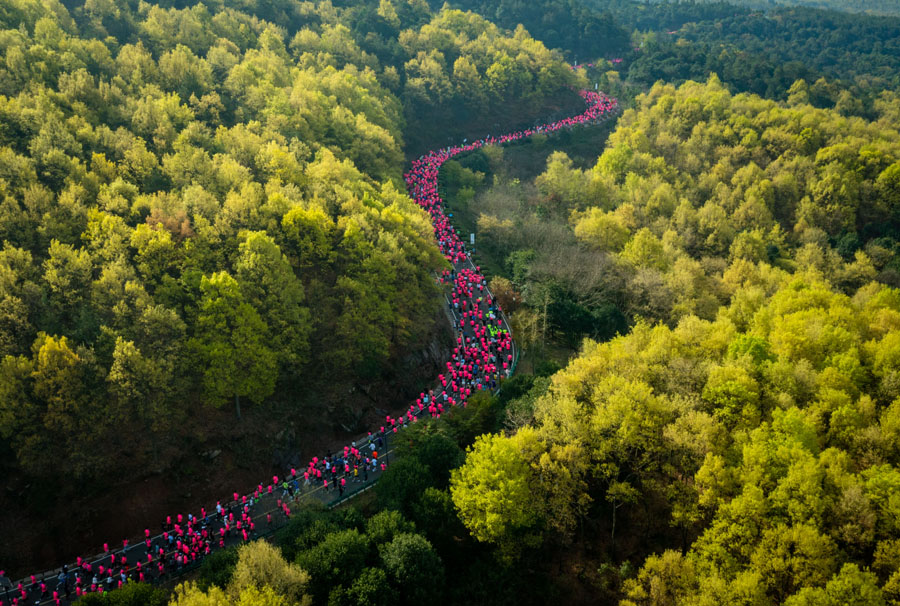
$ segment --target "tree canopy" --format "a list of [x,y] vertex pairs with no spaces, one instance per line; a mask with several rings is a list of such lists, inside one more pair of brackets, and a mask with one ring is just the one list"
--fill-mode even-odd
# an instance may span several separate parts
[[0,274],[0,346],[5,394],[0,433],[13,449],[20,468],[34,474],[68,472],[82,478],[108,472],[116,458],[98,456],[102,444],[132,443],[138,456],[126,466],[166,465],[182,419],[199,406],[246,401],[259,405],[327,373],[330,381],[372,380],[387,371],[403,351],[431,332],[439,299],[431,275],[445,263],[435,246],[428,217],[402,192],[400,183],[407,118],[443,106],[481,107],[517,98],[533,109],[577,80],[559,57],[523,31],[507,32],[473,13],[384,0],[377,11],[322,2],[276,8],[269,3],[209,4],[12,3],[0,12],[0,45],[7,60],[0,68]]

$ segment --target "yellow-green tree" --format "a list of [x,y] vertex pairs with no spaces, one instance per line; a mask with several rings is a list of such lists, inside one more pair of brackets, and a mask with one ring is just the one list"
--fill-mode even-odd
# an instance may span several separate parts
[[241,417],[240,397],[248,397],[254,402],[259,403],[273,392],[276,375],[276,358],[269,345],[269,333],[268,328],[257,312],[245,299],[236,280],[225,272],[221,272],[203,278],[200,285],[202,294],[197,322],[197,334],[188,342],[203,376],[204,395],[211,404],[220,406],[230,398],[234,399],[236,416]]

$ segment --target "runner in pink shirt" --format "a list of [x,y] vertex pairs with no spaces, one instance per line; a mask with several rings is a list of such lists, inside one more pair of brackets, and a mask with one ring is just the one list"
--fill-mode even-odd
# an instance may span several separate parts
[[[444,211],[444,203],[438,192],[437,181],[441,166],[452,157],[492,144],[512,142],[537,133],[550,133],[561,129],[602,119],[618,110],[617,101],[594,91],[581,91],[588,108],[580,115],[496,137],[491,135],[469,143],[435,150],[413,161],[411,168],[404,176],[409,194],[431,217],[435,239],[441,252],[451,264],[451,269],[442,271],[438,282],[450,285],[449,298],[458,331],[455,348],[444,372],[437,377],[442,390],[443,403],[437,403],[434,391],[422,392],[406,412],[395,418],[387,414],[380,435],[386,437],[386,426],[394,433],[411,423],[415,423],[425,410],[438,419],[445,410],[444,405],[465,407],[473,389],[494,389],[500,365],[507,377],[513,365],[513,343],[499,306],[486,286],[487,282],[479,267],[470,261],[466,247]],[[181,565],[196,559],[210,548],[205,543],[207,518],[205,508],[200,509],[204,526],[202,536],[194,527],[198,521],[189,513],[186,531],[182,527],[184,514],[177,514],[175,533],[181,553],[176,559]],[[369,458],[363,459],[355,444],[344,447],[342,463],[331,470],[342,493],[352,464],[363,464],[368,471]],[[251,530],[255,527],[249,512],[255,501],[234,491],[233,503],[243,505],[243,514],[238,526],[244,539],[248,540],[247,525]],[[312,476],[323,482],[326,491],[329,485],[318,456],[313,458],[303,476],[306,485]],[[234,513],[229,510],[227,520],[220,532],[220,546],[224,547],[226,534],[234,520]],[[150,529],[144,529],[148,565],[152,561]],[[123,539],[122,574],[127,575],[127,559],[128,539]],[[92,564],[78,557],[78,567],[90,573]],[[372,456],[372,472],[380,465],[383,472],[387,465]],[[103,549],[114,566],[116,557],[104,542]],[[272,475],[273,484],[268,486],[267,493],[273,495],[273,485],[278,485],[278,475]],[[258,500],[264,491],[261,482],[252,496]],[[279,499],[278,505],[288,517],[291,510]],[[215,510],[221,520],[225,512],[219,501]],[[166,531],[172,531],[172,517],[166,516]],[[100,576],[113,571],[98,564]],[[104,586],[93,584],[91,589],[103,593]],[[296,468],[290,468],[290,479],[297,479]],[[24,599],[28,596],[20,582],[19,589]],[[162,558],[158,565],[160,576],[164,573]],[[164,531],[163,538],[166,543],[171,540],[169,533]],[[143,581],[143,574],[138,561],[138,573]],[[40,590],[46,594],[46,586],[42,581]],[[166,551],[160,546],[161,559]],[[338,471],[345,475],[337,480]],[[84,592],[77,583],[76,590]],[[32,587],[36,579],[32,576]]]

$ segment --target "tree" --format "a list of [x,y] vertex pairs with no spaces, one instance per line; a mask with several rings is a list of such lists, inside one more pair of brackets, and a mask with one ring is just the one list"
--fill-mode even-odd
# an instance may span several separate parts
[[0,435],[9,442],[15,451],[18,462],[26,469],[39,470],[49,463],[44,457],[50,454],[45,447],[46,443],[43,432],[43,408],[32,393],[30,378],[35,369],[32,360],[23,356],[5,356],[0,363],[0,420]]
[[285,214],[282,220],[282,228],[289,246],[286,247],[287,253],[293,260],[294,265],[303,270],[320,267],[331,262],[334,256],[332,239],[334,235],[335,225],[324,209],[316,205],[312,205],[308,208],[298,206],[291,209]]
[[385,571],[379,568],[365,568],[352,582],[347,592],[348,602],[351,606],[387,606],[391,600],[391,589]]
[[622,258],[639,267],[651,268],[663,271],[668,268],[669,262],[661,241],[645,228],[640,230],[625,244],[621,254]]
[[875,189],[878,195],[878,202],[885,215],[896,221],[900,212],[900,162],[895,162],[880,173],[875,182]]
[[588,201],[595,202],[602,202],[592,198],[590,175],[579,169],[573,168],[571,159],[564,152],[554,152],[548,157],[546,170],[535,179],[535,184],[541,192],[564,211],[575,209],[581,210]]
[[309,572],[311,578],[310,587],[316,600],[323,599],[328,595],[331,588],[340,585],[344,580],[357,577],[366,566],[370,551],[370,540],[356,529],[348,529],[329,533],[316,545],[298,554],[296,561],[298,565]]
[[485,90],[482,84],[482,79],[476,67],[469,56],[461,55],[454,62],[452,76],[457,96],[464,99],[474,107],[478,109],[484,107],[485,101]]
[[613,212],[604,212],[601,208],[593,207],[588,210],[585,215],[581,216],[574,225],[574,234],[582,241],[600,250],[617,252],[621,250],[629,240],[631,234],[628,226],[624,222],[621,216]]
[[135,346],[133,342],[117,337],[113,354],[113,362],[107,377],[110,392],[116,401],[115,413],[117,420],[126,426],[135,418],[141,430],[141,442],[149,441],[154,463],[158,464],[158,445],[171,427],[175,412],[172,408],[171,400],[174,369],[172,360],[154,360],[146,358]]
[[444,581],[444,569],[441,560],[428,541],[419,534],[401,533],[394,537],[392,541],[379,547],[379,553],[383,566],[394,589],[399,593],[402,603],[411,605],[416,604],[424,604],[440,595]]
[[312,326],[310,311],[304,304],[304,290],[288,261],[272,238],[262,232],[249,232],[240,246],[240,255],[235,265],[235,277],[241,287],[241,291],[246,301],[252,305],[267,325],[273,338],[272,348],[287,368],[296,373],[308,358],[309,346],[308,341]]
[[379,503],[386,509],[392,509],[409,514],[416,497],[432,484],[432,474],[429,467],[413,457],[401,457],[391,463],[381,477],[375,488]]
[[148,584],[130,582],[115,591],[107,594],[87,593],[78,601],[87,606],[168,606],[168,592]]
[[874,575],[860,570],[856,564],[848,563],[843,566],[838,574],[828,581],[824,589],[809,587],[804,588],[784,602],[786,606],[811,606],[815,605],[832,606],[883,606],[887,603]]
[[410,456],[414,458],[431,473],[430,484],[443,488],[447,485],[451,470],[459,466],[464,461],[464,454],[455,440],[442,431],[443,427],[433,422],[418,423],[412,430],[407,430],[407,439],[399,439],[395,447],[400,458]]
[[434,545],[436,549],[447,560],[453,552],[461,550],[465,553],[465,548],[459,544],[458,538],[466,536],[466,530],[460,521],[451,496],[448,490],[439,490],[433,487],[428,487],[413,506],[413,516],[421,529],[421,533]]
[[522,297],[521,293],[517,292],[510,280],[499,275],[493,277],[489,283],[489,287],[503,311],[509,315],[514,314],[522,302]]
[[152,227],[146,223],[140,225],[132,232],[130,242],[135,251],[135,265],[145,282],[153,291],[161,285],[165,277],[173,271],[178,261],[180,254],[170,232],[159,225]]
[[606,500],[610,504],[612,512],[611,533],[611,538],[612,548],[615,549],[616,516],[618,509],[625,505],[634,503],[638,501],[640,494],[630,483],[623,481],[614,481],[608,487],[606,493]]
[[396,10],[390,0],[380,0],[378,10],[378,15],[382,17],[386,22],[396,29],[400,27],[400,21]]
[[518,544],[534,546],[540,543],[541,510],[533,490],[531,463],[534,453],[521,451],[514,439],[496,434],[486,434],[476,438],[474,445],[468,449],[465,464],[451,472],[450,492],[461,519],[474,538],[480,541],[498,544],[505,549],[514,550]]
[[835,547],[829,539],[818,534],[815,528],[805,525],[796,525],[792,527],[777,526],[764,532],[751,563],[752,569],[759,574],[768,595],[778,602],[782,602],[789,596],[799,589],[806,586],[812,587],[823,585],[835,570]]
[[713,369],[703,391],[703,398],[713,406],[712,412],[729,427],[733,427],[743,421],[750,426],[755,426],[758,422],[760,413],[759,406],[759,388],[756,382],[746,370],[738,366],[726,366]]
[[44,262],[44,280],[48,287],[51,295],[52,308],[56,317],[57,326],[66,330],[78,329],[78,322],[81,318],[88,295],[92,271],[92,265],[89,253],[85,250],[77,250],[70,245],[53,240],[50,245],[48,258]]
[[187,46],[179,44],[176,48],[165,53],[159,58],[159,71],[168,89],[177,91],[183,100],[187,100],[192,94],[199,98],[206,92],[212,88],[212,71],[206,60],[196,57]]
[[385,510],[376,514],[367,520],[366,525],[366,534],[373,545],[378,546],[390,541],[397,535],[403,533],[411,533],[415,531],[415,525],[403,518],[402,514],[398,511],[394,510]]
[[234,398],[236,414],[240,418],[240,397],[245,396],[258,403],[273,393],[276,376],[276,361],[274,352],[268,347],[269,337],[268,328],[255,310],[244,298],[235,279],[225,272],[218,272],[209,277],[204,276],[200,283],[201,297],[197,322],[197,332],[188,345],[195,355],[197,366],[203,376],[203,387],[208,402],[219,407],[229,396]]
[[266,587],[261,590],[254,587],[250,587],[244,590],[236,597],[230,597],[221,588],[214,586],[204,593],[193,583],[177,585],[174,596],[170,602],[170,606],[297,606],[297,603],[290,602],[284,597],[277,594],[271,587]]
[[650,555],[636,578],[626,580],[624,585],[625,599],[621,602],[622,606],[675,606],[680,603],[683,597],[696,595],[698,591],[696,570],[693,562],[676,551],[667,550],[660,555]]
[[[96,381],[87,351],[72,351],[65,337],[56,338],[40,334],[34,345],[33,393],[42,408],[43,425],[35,429],[43,434],[44,447],[55,445],[42,453],[33,452],[32,456],[37,460],[47,457],[58,460],[65,451],[67,460],[66,466],[79,475],[86,475],[97,471],[91,467],[97,464],[103,455],[96,450],[113,420],[98,410],[88,389]],[[99,418],[92,419],[89,410]],[[50,470],[49,460],[46,469]]]
[[34,339],[34,328],[28,319],[30,311],[20,298],[8,295],[4,295],[0,301],[0,356],[13,355],[19,354],[27,349],[27,344]]
[[240,547],[234,546],[221,550],[216,550],[204,559],[198,571],[198,578],[197,585],[203,591],[208,591],[212,586],[227,587],[232,577],[238,561]]
[[228,594],[237,599],[249,589],[264,591],[268,589],[285,598],[288,604],[307,605],[311,603],[311,599],[306,593],[310,578],[308,573],[296,565],[286,562],[277,548],[262,540],[257,540],[242,546],[238,551],[238,559],[228,586]]

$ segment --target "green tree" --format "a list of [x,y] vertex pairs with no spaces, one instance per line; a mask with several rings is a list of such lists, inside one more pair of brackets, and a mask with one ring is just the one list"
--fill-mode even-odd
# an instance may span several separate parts
[[531,453],[522,453],[512,438],[494,434],[486,434],[478,437],[467,452],[466,461],[463,466],[452,471],[450,490],[455,505],[463,522],[475,539],[485,542],[497,543],[512,550],[516,544],[535,545],[540,542],[540,536],[537,532],[541,519],[541,512],[532,492],[530,458]]
[[273,339],[272,348],[279,357],[283,365],[295,373],[308,360],[309,338],[312,323],[310,312],[304,304],[304,290],[288,261],[272,238],[261,232],[252,232],[247,234],[240,246],[240,255],[235,264],[235,277],[241,287],[241,291],[246,301],[251,304],[268,326]]
[[101,445],[111,443],[112,420],[104,403],[96,403],[91,389],[97,387],[98,371],[91,351],[81,348],[73,350],[65,337],[55,337],[40,333],[32,346],[32,358],[7,356],[0,364],[0,389],[6,398],[0,408],[0,432],[10,440],[20,464],[29,473],[42,475],[61,470],[80,478],[86,478],[107,468],[103,461]]
[[444,582],[444,570],[442,561],[429,542],[419,534],[402,533],[395,536],[392,541],[379,547],[379,553],[383,566],[394,589],[399,594],[402,604],[423,604],[440,595]]
[[238,551],[238,559],[228,586],[228,593],[234,599],[239,599],[249,588],[264,591],[268,589],[285,598],[288,604],[309,604],[311,600],[306,594],[310,578],[308,574],[297,565],[286,562],[277,548],[264,541],[260,540],[243,545]]
[[622,606],[674,606],[680,603],[683,596],[694,595],[698,592],[696,569],[693,562],[676,551],[668,550],[660,555],[652,555],[648,557],[636,578],[625,580],[624,587],[625,599],[621,601]]
[[114,412],[116,420],[126,427],[135,422],[140,429],[139,443],[149,443],[154,463],[158,465],[159,457],[158,446],[172,427],[176,414],[171,402],[174,368],[171,360],[155,360],[146,358],[135,346],[132,342],[117,336],[113,353],[113,362],[107,377],[110,392],[115,400]]
[[365,568],[352,582],[347,591],[348,603],[353,606],[387,606],[391,599],[391,591],[385,571],[379,568]]
[[236,414],[240,418],[240,397],[248,397],[257,404],[273,392],[277,373],[275,355],[268,346],[269,338],[268,328],[254,308],[246,302],[235,279],[225,272],[220,272],[208,277],[204,276],[200,283],[201,297],[197,322],[197,333],[189,342],[188,347],[194,352],[198,369],[202,369],[204,393],[208,401],[214,405],[219,406],[230,397],[234,398]]
[[300,567],[309,572],[311,578],[310,589],[317,600],[324,600],[332,588],[338,586],[346,579],[356,578],[366,566],[370,551],[370,543],[368,538],[355,529],[348,529],[329,533],[316,545],[298,554],[296,562]]
[[807,587],[785,601],[786,606],[810,606],[814,604],[820,604],[826,606],[861,606],[866,605],[881,606],[887,603],[874,575],[860,570],[856,564],[848,563],[826,584],[824,589]]
[[389,542],[397,535],[403,533],[411,533],[415,531],[415,525],[405,519],[399,511],[391,510],[386,510],[378,513],[373,516],[366,521],[366,534],[372,544],[377,546]]
[[375,489],[380,505],[385,508],[399,511],[408,515],[417,496],[432,484],[432,473],[429,467],[416,458],[408,457],[400,457],[390,464],[376,485]]
[[217,550],[205,558],[198,571],[198,579],[197,584],[200,590],[207,591],[213,586],[223,587],[227,587],[231,579],[238,561],[239,547],[230,547],[223,550]]
[[[285,597],[278,594],[270,587],[266,587],[261,590],[254,587],[250,587],[244,590],[236,597],[230,597],[219,587],[213,586],[207,592],[203,592],[194,584],[182,584],[177,586],[169,606],[295,606],[299,603],[288,601]],[[305,604],[309,604],[308,600]]]
[[43,263],[44,271],[43,278],[49,290],[55,319],[55,325],[64,330],[76,330],[85,327],[81,322],[88,311],[86,307],[92,274],[92,265],[89,253],[85,250],[77,250],[69,245],[53,240],[50,245],[48,258]]
[[92,593],[85,594],[79,601],[88,606],[168,606],[168,592],[148,584],[130,582],[113,592],[103,595]]

